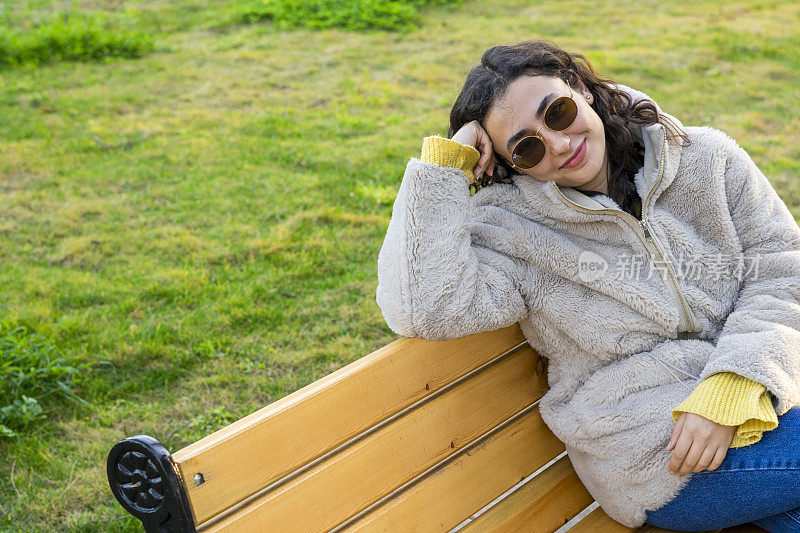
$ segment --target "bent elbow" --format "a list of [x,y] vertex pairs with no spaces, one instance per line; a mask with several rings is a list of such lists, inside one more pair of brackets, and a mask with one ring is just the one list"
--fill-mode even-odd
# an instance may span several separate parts
[[388,327],[396,334],[407,337],[417,337],[413,324],[410,311],[404,308],[402,299],[399,294],[384,283],[379,281],[376,292],[376,302]]
[[426,312],[425,310],[404,308],[400,297],[379,283],[376,293],[376,301],[387,325],[393,332],[404,337],[419,338],[435,341],[457,338],[463,335],[457,328],[447,327],[437,312]]

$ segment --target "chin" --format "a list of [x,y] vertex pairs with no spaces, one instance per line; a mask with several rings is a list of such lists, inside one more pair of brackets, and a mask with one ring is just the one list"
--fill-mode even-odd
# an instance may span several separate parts
[[602,161],[592,161],[587,163],[587,165],[582,169],[585,177],[580,178],[580,185],[588,185],[599,173],[602,166]]

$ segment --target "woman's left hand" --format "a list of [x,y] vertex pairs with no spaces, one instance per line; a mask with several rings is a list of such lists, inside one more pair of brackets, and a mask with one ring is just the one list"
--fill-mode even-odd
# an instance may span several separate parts
[[713,471],[721,464],[725,457],[736,432],[737,426],[722,425],[697,414],[684,412],[680,416],[673,429],[671,439],[666,449],[670,450],[674,448],[668,468],[671,474],[681,476],[689,471],[698,472],[706,469]]

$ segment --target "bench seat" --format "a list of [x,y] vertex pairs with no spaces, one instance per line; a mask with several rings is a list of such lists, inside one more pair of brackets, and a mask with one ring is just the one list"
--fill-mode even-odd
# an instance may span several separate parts
[[[596,504],[575,473],[563,446],[541,419],[537,402],[547,392],[546,359],[535,353],[517,326],[446,341],[402,338],[171,454],[153,438],[141,435],[122,440],[113,447],[107,461],[109,483],[120,504],[142,521],[147,532],[374,531],[556,531],[568,524],[574,532],[634,531],[611,520]],[[751,525],[725,530],[742,533],[762,530]],[[664,531],[647,525],[638,531]]]

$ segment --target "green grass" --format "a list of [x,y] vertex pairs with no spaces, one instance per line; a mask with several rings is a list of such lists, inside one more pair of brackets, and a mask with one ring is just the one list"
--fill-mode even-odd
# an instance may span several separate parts
[[270,20],[277,29],[315,28],[320,29],[338,27],[350,30],[370,30],[374,29],[387,30],[408,31],[416,27],[422,21],[418,8],[430,4],[456,3],[452,0],[436,0],[432,1],[420,0],[392,1],[382,0],[251,0],[243,5],[243,11],[232,20],[242,22],[254,22]]
[[45,407],[50,403],[66,400],[74,402],[84,401],[74,393],[73,386],[81,377],[80,370],[70,359],[61,354],[50,338],[30,331],[28,327],[0,322],[0,438],[13,438],[18,436],[21,430],[27,429],[32,423],[44,420],[46,416]]
[[[0,71],[0,316],[9,322],[29,324],[70,359],[92,365],[75,391],[88,405],[62,402],[14,439],[0,439],[0,531],[138,531],[110,494],[105,477],[105,456],[117,440],[139,433],[151,434],[173,451],[395,339],[375,303],[375,263],[406,161],[419,153],[422,136],[446,132],[447,114],[468,70],[489,46],[542,36],[588,56],[602,75],[644,91],[687,125],[713,125],[736,138],[769,177],[796,217],[800,217],[800,166],[797,56],[800,7],[790,2],[704,2],[683,4],[569,1],[550,3],[465,1],[454,8],[425,8],[420,26],[405,33],[378,31],[359,33],[339,29],[279,31],[272,23],[224,24],[241,5],[207,0],[157,0],[135,4],[139,28],[153,35],[155,50],[139,59],[54,64]],[[48,1],[5,3],[5,19],[13,24],[54,11]],[[84,1],[85,9],[116,14],[123,4],[115,0]]]
[[136,20],[128,18],[111,17],[101,12],[89,14],[78,11],[54,12],[43,19],[27,25],[15,25],[7,22],[0,26],[0,67],[36,66],[43,63],[59,61],[96,61],[117,58],[137,58],[152,50],[153,46],[151,36],[135,29]]

